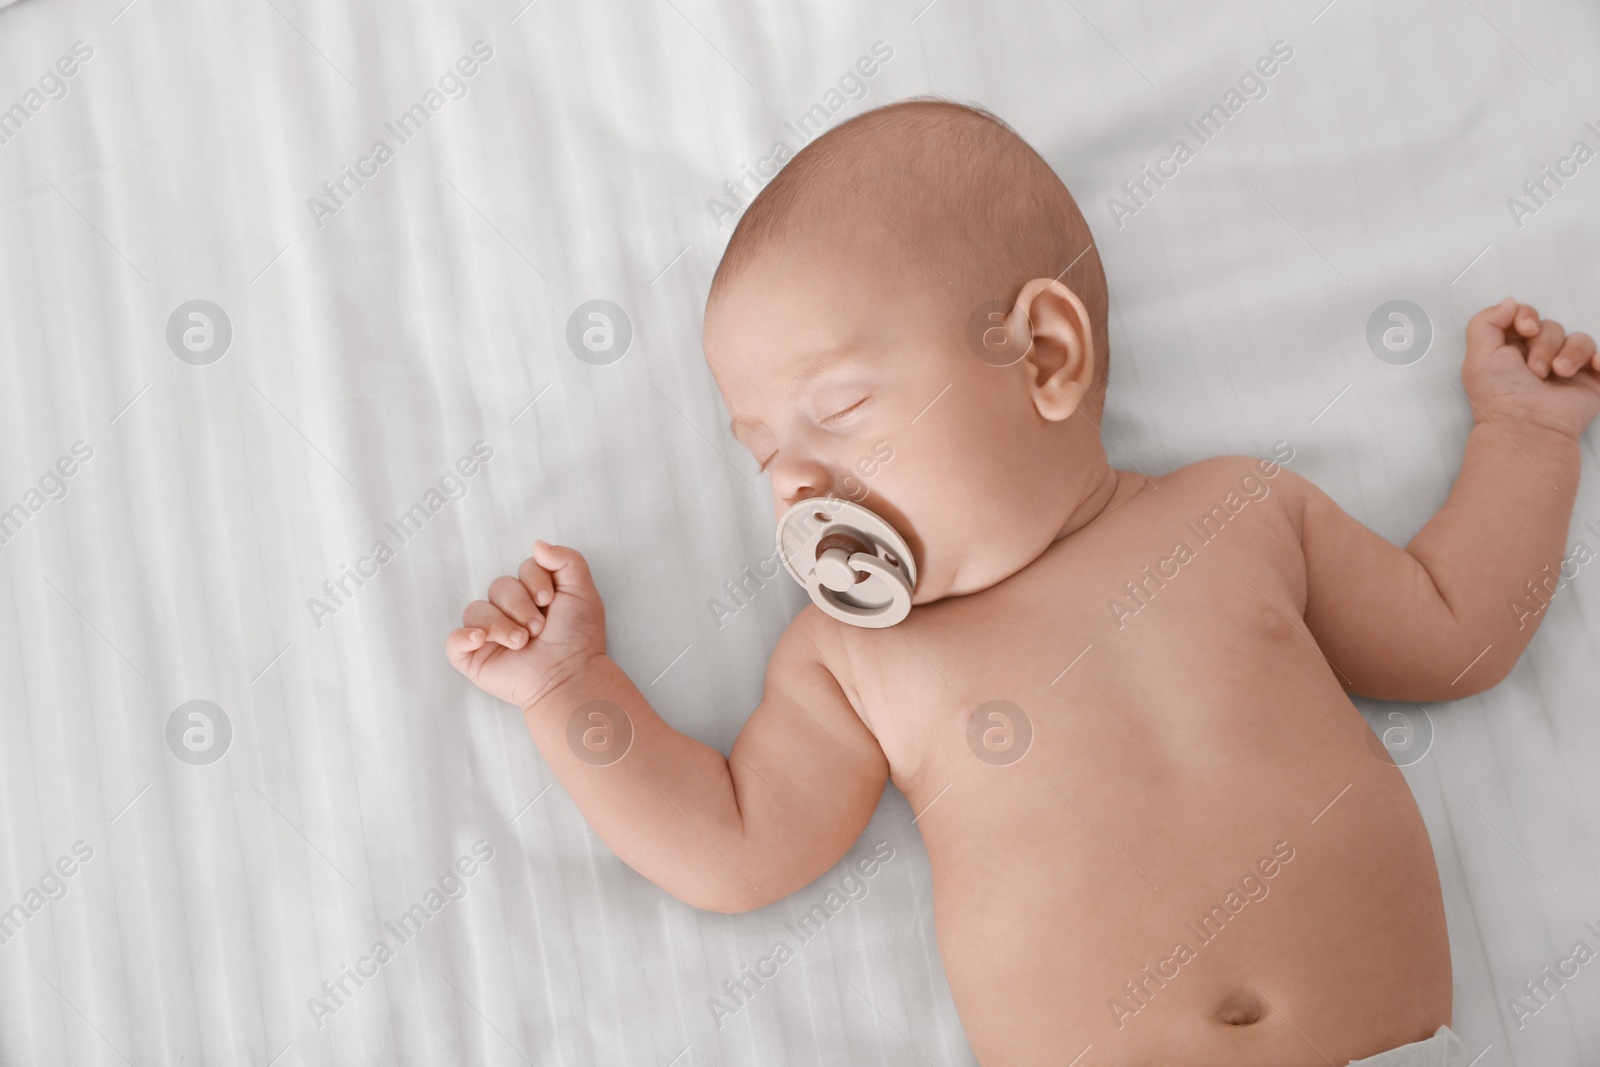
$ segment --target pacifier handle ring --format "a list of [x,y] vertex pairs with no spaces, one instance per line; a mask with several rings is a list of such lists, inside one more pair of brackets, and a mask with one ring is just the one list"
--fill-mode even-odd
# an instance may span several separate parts
[[874,608],[863,608],[841,602],[829,588],[823,585],[815,570],[811,571],[806,584],[808,595],[824,611],[841,620],[866,628],[885,628],[895,625],[909,615],[911,605],[912,591],[904,575],[872,554],[859,552],[849,557],[849,565],[853,570],[866,571],[869,575],[887,580],[891,599],[889,604]]
[[916,562],[909,545],[892,524],[863,505],[831,496],[797,501],[778,519],[777,550],[786,570],[824,613],[839,621],[868,629],[894,626],[909,615],[917,576]]

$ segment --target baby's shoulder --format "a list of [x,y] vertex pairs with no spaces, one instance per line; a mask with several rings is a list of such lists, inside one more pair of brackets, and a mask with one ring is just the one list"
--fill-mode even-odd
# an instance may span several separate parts
[[1160,477],[1156,482],[1162,488],[1174,488],[1182,492],[1213,493],[1218,491],[1238,493],[1251,500],[1265,499],[1278,489],[1296,484],[1301,480],[1285,466],[1293,459],[1294,450],[1284,442],[1278,442],[1269,454],[1261,456],[1226,454],[1198,460]]
[[1294,452],[1281,443],[1272,453],[1262,456],[1227,454],[1199,460],[1154,480],[1162,492],[1157,494],[1168,508],[1216,515],[1219,519],[1238,515],[1247,510],[1262,517],[1272,515],[1275,527],[1285,534],[1297,535],[1307,481],[1286,466]]
[[852,668],[853,658],[849,639],[855,629],[830,617],[813,603],[808,603],[791,621],[779,638],[769,665],[769,673],[773,664],[780,664],[789,672],[808,674],[815,678],[828,677],[830,687],[842,692],[851,705],[859,710],[858,690]]

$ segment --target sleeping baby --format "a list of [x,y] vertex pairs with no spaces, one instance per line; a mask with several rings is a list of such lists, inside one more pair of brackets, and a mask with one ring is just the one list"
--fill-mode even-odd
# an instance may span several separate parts
[[974,1054],[986,1064],[1305,1066],[1467,1063],[1451,1023],[1451,966],[1441,891],[1428,834],[1404,778],[1348,697],[1435,703],[1478,693],[1506,677],[1538,626],[1517,603],[1547,565],[1559,566],[1580,470],[1579,436],[1600,408],[1597,345],[1508,297],[1467,322],[1462,378],[1475,420],[1449,500],[1403,550],[1381,539],[1284,463],[1292,452],[1210,458],[1155,478],[1110,466],[1099,429],[1108,378],[1107,285],[1090,232],[1071,195],[1043,159],[994,115],[941,100],[909,100],[863,114],[808,144],[762,191],[743,214],[710,286],[703,347],[738,437],[770,477],[785,563],[814,598],[777,641],[758,704],[727,757],[666,724],[607,651],[603,602],[578,551],[538,541],[516,575],[497,578],[446,641],[450,662],[480,688],[521,708],[537,746],[596,832],[635,870],[693,907],[735,913],[776,902],[827,872],[859,837],[891,779],[907,798],[931,860],[938,948]]

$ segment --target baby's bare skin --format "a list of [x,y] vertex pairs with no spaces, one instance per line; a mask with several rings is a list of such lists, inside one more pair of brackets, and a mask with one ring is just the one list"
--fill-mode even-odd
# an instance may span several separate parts
[[[1345,694],[1432,703],[1480,692],[1508,674],[1539,623],[1510,606],[1546,565],[1559,566],[1579,473],[1578,437],[1600,409],[1600,365],[1594,343],[1510,299],[1473,317],[1467,329],[1463,384],[1477,420],[1448,502],[1402,551],[1362,527],[1309,481],[1281,466],[1293,453],[1211,459],[1153,479],[1111,467],[1101,444],[1093,371],[1104,348],[1079,297],[1054,278],[1028,280],[1004,322],[1015,363],[977,359],[966,342],[967,314],[934,279],[884,271],[884,240],[940,250],[909,220],[876,235],[865,212],[835,232],[793,236],[743,269],[706,315],[705,350],[740,437],[771,477],[776,516],[798,501],[848,493],[872,470],[862,502],[894,524],[911,546],[919,574],[910,617],[890,630],[851,629],[808,606],[782,635],[769,663],[764,694],[728,757],[668,726],[605,649],[605,608],[579,552],[539,542],[516,576],[498,578],[446,642],[451,662],[481,688],[520,707],[543,756],[598,834],[634,869],[692,906],[731,913],[774,903],[828,871],[858,839],[890,779],[906,794],[929,851],[940,952],[969,1040],[985,1064],[1336,1066],[1428,1035],[1451,1019],[1451,968],[1439,885],[1428,836],[1407,786]],[[574,722],[602,739],[632,729],[625,756],[608,763],[570,743]],[[1192,529],[1216,509],[1211,539]]]
[[[1284,1065],[1336,1063],[1424,1037],[1450,1021],[1451,977],[1443,910],[1429,839],[1400,771],[1385,759],[1300,621],[1308,593],[1300,539],[1300,488],[1281,470],[1268,480],[1249,458],[1221,458],[1151,481],[1120,473],[1117,494],[1097,520],[997,587],[916,611],[895,634],[835,627],[822,646],[861,705],[914,812],[930,854],[941,955],[970,1041],[984,1063],[1066,1062],[1088,1046],[1084,1064]],[[1020,761],[996,766],[973,757],[967,723],[975,708],[1000,698],[1025,711],[1035,738]],[[1148,605],[1118,627],[1103,605],[1181,540],[1196,551],[1162,586],[1147,578]],[[1188,527],[1231,494],[1249,502],[1206,544]],[[1269,490],[1256,501],[1244,496],[1240,479]]]

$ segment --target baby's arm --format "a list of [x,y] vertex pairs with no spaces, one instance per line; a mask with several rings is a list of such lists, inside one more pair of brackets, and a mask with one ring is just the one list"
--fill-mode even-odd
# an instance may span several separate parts
[[[762,700],[737,738],[729,758],[667,725],[619,666],[605,654],[604,607],[580,553],[538,542],[516,577],[502,577],[491,584],[488,601],[474,601],[446,643],[451,662],[482,689],[522,707],[528,728],[547,762],[595,831],[631,867],[689,905],[718,912],[746,911],[781,898],[827,871],[855,841],[875,810],[888,775],[887,760],[818,651],[820,613],[805,610],[781,636],[768,666]],[[602,704],[579,711],[590,701],[608,701],[627,716],[634,736],[623,757],[605,766],[583,759],[569,743],[569,721],[577,714],[584,728],[615,729],[618,724],[588,717],[591,710],[615,718]]]
[[1560,325],[1509,299],[1472,317],[1462,377],[1477,421],[1469,436],[1460,473],[1443,507],[1402,551],[1358,523],[1312,483],[1294,474],[1289,479],[1298,514],[1306,571],[1305,622],[1348,690],[1377,699],[1431,701],[1462,697],[1494,686],[1508,674],[1544,616],[1527,585],[1560,568],[1580,470],[1579,436],[1600,408],[1600,362],[1594,341],[1583,334],[1566,335]]

